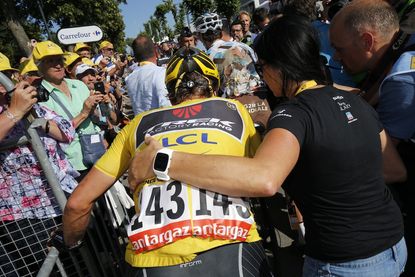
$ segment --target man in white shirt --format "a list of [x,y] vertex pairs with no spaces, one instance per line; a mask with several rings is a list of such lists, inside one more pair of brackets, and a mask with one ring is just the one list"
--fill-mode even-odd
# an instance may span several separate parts
[[139,35],[133,42],[133,48],[136,59],[140,66],[132,72],[126,79],[126,83],[128,94],[131,100],[133,110],[135,115],[148,110],[172,105],[171,104],[167,97],[167,90],[165,84],[165,68],[156,65],[157,61],[154,44],[148,36]]

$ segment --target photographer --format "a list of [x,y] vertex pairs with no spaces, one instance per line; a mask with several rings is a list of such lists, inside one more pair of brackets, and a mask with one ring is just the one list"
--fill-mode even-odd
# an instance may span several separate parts
[[92,165],[86,162],[86,155],[82,151],[80,139],[82,135],[97,135],[94,140],[98,140],[102,143],[102,138],[99,134],[100,128],[91,121],[90,115],[95,109],[98,104],[104,100],[104,96],[100,94],[91,95],[87,86],[78,80],[66,79],[63,63],[63,57],[64,53],[60,47],[51,41],[44,41],[36,44],[33,53],[33,57],[39,69],[39,73],[43,78],[42,85],[50,94],[49,100],[41,104],[54,111],[66,119],[71,120],[72,124],[76,129],[77,133],[72,143],[65,148],[65,153],[71,163],[81,174],[78,181],[86,174]]
[[[37,158],[29,145],[22,145],[0,150],[0,179],[2,200],[0,204],[0,256],[0,271],[8,276],[27,276],[38,271],[41,265],[35,262],[25,267],[20,266],[34,253],[40,253],[45,250],[45,245],[40,243],[48,237],[47,229],[52,223],[51,218],[60,217],[62,213],[55,199],[48,196],[49,187],[39,167]],[[69,143],[74,139],[75,131],[71,123],[50,110],[37,104],[40,99],[37,89],[24,80],[17,84],[12,92],[7,92],[4,87],[0,84],[0,143],[7,141],[15,142],[25,134],[26,127],[22,119],[31,111],[38,118],[36,122],[40,138],[49,160],[63,190],[70,194],[77,185],[75,178],[79,175],[66,158],[61,147],[60,143]],[[10,67],[7,58],[7,64],[0,62],[0,71],[8,77],[17,70]],[[26,226],[39,226],[34,230]]]
[[101,81],[97,81],[96,76],[97,72],[94,68],[89,66],[86,64],[82,64],[77,67],[76,74],[77,79],[83,82],[87,86],[90,91],[91,95],[98,94],[103,95],[103,100],[96,108],[91,118],[94,123],[100,126],[100,127],[105,133],[105,137],[108,143],[111,143],[116,134],[113,126],[118,124],[120,120],[119,106],[117,102],[116,96],[109,91],[113,88],[112,87],[111,83],[105,83]]

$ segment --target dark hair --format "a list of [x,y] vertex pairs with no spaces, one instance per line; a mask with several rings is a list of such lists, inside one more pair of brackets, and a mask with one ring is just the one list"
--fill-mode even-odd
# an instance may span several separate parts
[[223,18],[221,19],[222,23],[222,32],[227,33],[225,34],[230,34],[230,27],[229,20],[227,18]]
[[214,92],[210,83],[208,79],[198,72],[194,71],[195,72],[185,73],[183,76],[176,92],[174,90],[170,90],[167,95],[172,104],[175,105],[184,101],[191,96],[211,97]]
[[213,43],[216,39],[220,39],[222,35],[221,32],[221,30],[208,30],[204,33],[201,33],[200,35],[203,41],[205,41],[209,43]]
[[289,0],[284,4],[283,13],[284,15],[293,14],[305,17],[312,21],[316,20],[317,19],[317,15],[316,4],[317,0]]
[[154,44],[150,38],[144,35],[140,35],[133,41],[132,46],[132,48],[134,52],[135,57],[138,63],[139,62],[144,61],[155,56],[154,48]]
[[184,27],[181,32],[180,35],[181,38],[188,37],[192,37],[193,35],[190,29],[188,28],[190,27]]
[[234,20],[231,24],[231,27],[235,25],[241,25],[243,28],[243,23],[238,19]]
[[331,21],[337,12],[341,9],[347,4],[349,3],[349,0],[333,0],[330,4],[327,13],[328,19]]
[[254,12],[252,18],[253,22],[258,25],[258,24],[262,22],[268,18],[269,18],[269,13],[268,9],[264,8],[256,8]]
[[303,17],[295,15],[285,15],[272,21],[268,26],[265,31],[258,36],[253,45],[258,57],[263,63],[271,66],[281,71],[283,82],[283,95],[285,96],[288,81],[300,82],[306,80],[314,80],[320,84],[328,84],[320,57],[319,41],[318,36],[315,30],[307,19]]

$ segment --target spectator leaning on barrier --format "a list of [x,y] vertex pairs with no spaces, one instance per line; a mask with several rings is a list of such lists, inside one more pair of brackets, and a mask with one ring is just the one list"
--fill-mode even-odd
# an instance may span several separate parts
[[[38,243],[48,238],[48,228],[54,227],[49,219],[62,215],[59,207],[45,179],[37,158],[30,145],[22,145],[8,148],[0,151],[0,268],[0,272],[9,276],[29,276],[26,274],[35,274],[41,266],[39,256],[45,257],[44,253],[46,246]],[[37,122],[39,136],[53,170],[63,190],[70,194],[77,185],[75,178],[79,175],[66,158],[61,148],[74,139],[75,131],[71,123],[47,108],[37,104],[37,89],[25,81],[21,81],[16,86],[11,96],[7,95],[5,88],[0,84],[0,143],[7,141],[17,142],[25,133],[26,127],[22,120],[26,114],[32,111],[38,117]],[[22,77],[28,81],[27,74],[34,71],[35,67],[32,60],[22,67]],[[5,60],[0,60],[0,72],[15,71]]]
[[342,63],[345,70],[352,74],[371,73],[389,64],[382,72],[378,73],[377,80],[371,79],[365,96],[371,104],[377,103],[376,110],[385,129],[392,138],[407,168],[408,174],[408,180],[404,183],[398,183],[390,186],[397,192],[394,196],[401,206],[405,221],[405,236],[408,246],[408,262],[405,272],[406,276],[413,276],[415,272],[415,207],[414,203],[415,191],[415,100],[415,35],[410,36],[407,42],[404,42],[400,52],[394,55],[390,53],[397,45],[401,44],[399,33],[399,18],[394,8],[385,1],[367,0],[354,0],[349,4],[343,7],[333,18],[330,29],[330,39],[335,50],[334,57]]
[[76,53],[80,56],[83,57],[90,59],[91,57],[91,47],[88,45],[84,43],[76,43],[76,44],[73,50]]
[[167,97],[167,91],[164,80],[165,78],[165,68],[156,65],[157,59],[155,51],[154,44],[150,38],[146,36],[140,35],[133,41],[132,47],[136,59],[140,66],[134,70],[126,79],[126,85],[133,109],[135,115],[148,110],[171,105]]
[[[96,107],[103,99],[103,95],[99,94],[90,95],[90,91],[86,85],[80,81],[65,78],[65,73],[63,63],[63,57],[64,53],[60,47],[51,41],[45,41],[37,43],[33,51],[33,57],[39,69],[39,73],[43,79],[42,84],[51,94],[48,101],[40,104],[47,107],[66,119],[71,121],[73,125],[77,130],[77,134],[74,139],[64,150],[66,155],[71,163],[81,174],[80,179],[87,173],[89,167],[83,163],[83,157],[78,133],[88,134],[95,133],[100,131],[99,127],[94,125],[89,117]],[[70,113],[73,118],[71,119],[62,106],[53,97],[57,97]]]

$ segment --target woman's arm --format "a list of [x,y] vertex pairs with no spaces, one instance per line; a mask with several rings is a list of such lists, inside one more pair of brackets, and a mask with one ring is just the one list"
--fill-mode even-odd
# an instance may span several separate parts
[[[247,197],[270,196],[274,195],[278,190],[295,165],[299,157],[300,147],[298,140],[292,133],[284,129],[277,128],[268,132],[256,153],[254,158],[214,155],[198,155],[175,151],[172,156],[169,170],[169,174],[172,179],[178,180],[200,188],[209,190],[232,196],[243,196]],[[137,153],[131,164],[129,172],[129,181],[131,189],[147,178],[154,176],[152,169],[152,164],[157,151],[161,148],[160,144],[154,139],[150,137],[146,137],[146,142],[149,146],[141,152]]]

